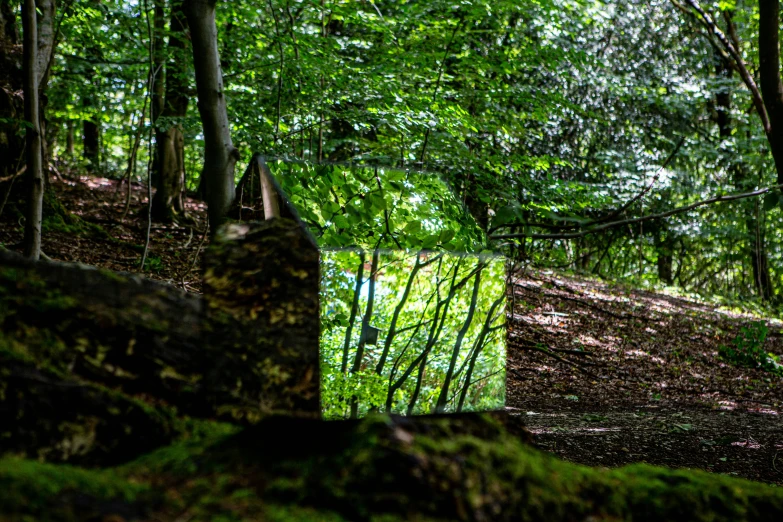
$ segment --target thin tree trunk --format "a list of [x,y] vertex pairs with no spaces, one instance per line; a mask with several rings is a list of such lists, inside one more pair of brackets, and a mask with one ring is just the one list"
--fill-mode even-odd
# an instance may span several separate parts
[[673,269],[674,239],[665,223],[663,223],[661,229],[655,235],[654,239],[657,256],[657,262],[658,276],[659,280],[669,286],[673,284],[674,279],[673,274]]
[[345,338],[343,352],[341,368],[341,373],[346,375],[348,368],[348,360],[354,322],[358,313],[359,302],[363,278],[364,266],[366,261],[363,249],[360,253],[360,260],[357,272],[354,294]]
[[[98,167],[99,161],[99,156],[100,128],[94,116],[88,116],[88,119],[83,120],[83,156],[88,162],[88,169],[92,170]],[[91,93],[83,97],[82,102],[83,108],[88,111],[95,106]]]
[[23,6],[23,51],[25,119],[28,124],[26,135],[27,165],[27,174],[29,181],[28,204],[25,227],[24,244],[25,255],[34,260],[39,260],[41,252],[41,232],[44,186],[42,147],[39,107],[38,28],[35,0],[25,0]]
[[[352,375],[359,372],[361,368],[367,340],[367,333],[372,316],[374,307],[375,291],[378,267],[379,263],[380,252],[377,248],[373,254],[371,265],[368,293],[368,299],[367,304],[362,322],[362,326],[359,343],[351,370]],[[354,396],[351,400],[351,418],[354,419],[358,417],[358,399]]]
[[462,412],[467,395],[467,393],[471,385],[471,381],[477,359],[483,349],[484,342],[491,329],[491,325],[494,320],[496,309],[506,300],[505,295],[494,302],[491,306],[486,318],[484,326],[475,343],[466,374],[464,383],[460,392],[457,408],[456,412]]
[[758,294],[764,301],[768,301],[773,298],[774,292],[770,274],[767,253],[765,248],[764,239],[765,235],[761,225],[761,220],[759,215],[758,202],[756,202],[755,214],[751,209],[746,209],[745,216],[746,229],[749,237],[749,246],[754,282],[754,286]]
[[[100,121],[97,117],[96,113],[100,111],[99,103],[96,102],[95,86],[87,86],[86,92],[82,92],[82,106],[86,115],[83,121],[83,157],[87,162],[87,166],[88,170],[93,170],[98,168],[100,161]],[[96,45],[91,45],[84,49],[85,56],[92,60],[100,60],[100,52]],[[91,65],[85,73],[87,77],[93,76],[95,72]],[[89,0],[93,4],[99,4],[101,0]]]
[[211,231],[215,233],[224,219],[226,212],[233,201],[235,192],[234,183],[234,171],[236,163],[239,159],[239,152],[233,145],[231,138],[224,91],[224,87],[217,42],[217,29],[215,19],[217,0],[185,0],[183,6],[191,31],[199,111],[202,123],[205,145],[205,157],[202,175]]
[[[159,221],[170,222],[184,211],[185,173],[184,150],[184,135],[181,123],[170,124],[163,121],[164,128],[159,125],[156,156],[157,188],[152,204],[153,218]],[[187,78],[185,72],[185,50],[187,45],[186,36],[187,23],[182,8],[182,1],[174,1],[172,7],[168,47],[169,60],[166,73],[165,103],[162,109],[161,117],[180,119],[186,116],[189,100],[187,89]]]
[[[158,120],[164,111],[164,98],[166,81],[165,74],[165,0],[154,0],[153,4],[152,41],[152,61],[151,68],[153,72],[151,89],[150,122],[154,130],[157,145],[161,139],[161,133],[158,127]],[[153,183],[156,185],[160,174],[159,169],[158,146],[152,150],[152,167],[151,174]]]
[[456,365],[462,346],[463,341],[474,318],[481,282],[481,267],[482,263],[480,261],[480,268],[475,277],[469,310],[462,327],[458,333],[456,341],[453,348],[449,364],[439,396],[436,405],[436,412],[441,413],[444,411],[448,402],[448,396],[451,383]]
[[151,121],[154,125],[162,114],[164,106],[164,95],[166,79],[164,73],[164,62],[165,58],[164,45],[165,17],[164,0],[155,0],[154,3],[153,56],[153,69],[156,73],[153,77],[151,108]]
[[74,127],[73,120],[68,120],[66,126],[67,124],[66,147],[66,155],[70,158],[72,158],[74,154],[75,146]]
[[45,191],[48,177],[48,166],[51,159],[49,143],[47,139],[47,131],[46,108],[48,99],[45,95],[52,63],[54,58],[54,51],[56,43],[56,32],[59,31],[59,26],[55,27],[56,11],[56,0],[36,0],[36,8],[38,15],[38,44],[37,65],[39,100],[39,132],[41,136],[41,147],[42,169],[44,180],[44,189]]

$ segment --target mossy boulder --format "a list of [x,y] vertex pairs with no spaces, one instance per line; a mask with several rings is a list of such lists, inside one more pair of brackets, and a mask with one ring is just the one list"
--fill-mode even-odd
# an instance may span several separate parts
[[[288,418],[268,418],[253,427],[239,431],[224,426],[154,452],[121,467],[95,473],[64,467],[44,466],[16,460],[0,461],[0,489],[13,488],[15,502],[1,503],[0,519],[21,519],[24,514],[36,520],[73,520],[83,505],[72,499],[89,498],[105,520],[112,514],[126,520],[289,520],[500,520],[584,522],[589,521],[708,521],[712,522],[777,521],[783,517],[783,489],[703,472],[636,465],[614,470],[592,468],[566,463],[532,448],[489,416],[472,414],[457,417],[407,418],[380,416],[359,421],[329,422]],[[13,468],[38,470],[42,472],[13,472]]]
[[183,425],[171,408],[157,407],[96,384],[78,381],[50,368],[39,367],[34,361],[6,348],[0,338],[0,454],[12,454],[54,462],[68,462],[91,466],[109,466],[130,460],[153,449],[169,444],[183,432]]

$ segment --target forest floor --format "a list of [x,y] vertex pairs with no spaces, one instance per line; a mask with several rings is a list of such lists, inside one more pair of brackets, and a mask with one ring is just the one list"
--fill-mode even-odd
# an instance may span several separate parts
[[[636,461],[679,468],[696,468],[783,485],[783,378],[764,371],[731,366],[718,357],[719,345],[729,345],[752,316],[726,312],[689,300],[645,291],[622,285],[540,271],[518,275],[513,285],[514,312],[510,324],[509,339],[508,408],[521,415],[540,447],[571,461],[596,466],[618,466]],[[769,334],[764,347],[769,353],[783,354],[782,323],[768,320]]]
[[[783,485],[783,379],[762,371],[731,367],[718,358],[718,346],[729,343],[752,317],[730,313],[690,300],[643,291],[623,285],[541,271],[527,271],[514,278],[509,337],[508,410],[523,417],[540,447],[570,461],[596,466],[614,467],[638,461],[678,468],[698,468]],[[46,222],[43,246],[46,255],[55,260],[84,263],[123,272],[139,272],[146,231],[146,187],[133,183],[128,214],[124,217],[127,186],[105,178],[69,177],[53,181],[54,190],[64,207],[83,221],[76,225],[56,220]],[[153,225],[145,275],[195,293],[200,290],[200,255],[206,246],[206,212],[202,202],[188,197],[188,225]],[[0,245],[19,252],[23,226],[18,213],[7,207],[0,217]],[[783,324],[768,320],[770,332],[764,349],[783,356]]]

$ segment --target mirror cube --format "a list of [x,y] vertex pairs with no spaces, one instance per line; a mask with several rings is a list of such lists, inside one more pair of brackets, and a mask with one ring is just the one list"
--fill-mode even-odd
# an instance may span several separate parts
[[320,332],[318,341],[320,416],[325,419],[352,419],[377,411],[407,415],[496,410],[505,407],[506,338],[505,319],[506,260],[490,250],[487,237],[447,184],[437,175],[408,170],[368,166],[329,165],[264,159],[257,155],[241,184],[238,198],[256,198],[267,218],[281,216],[298,221],[318,249],[319,271]]

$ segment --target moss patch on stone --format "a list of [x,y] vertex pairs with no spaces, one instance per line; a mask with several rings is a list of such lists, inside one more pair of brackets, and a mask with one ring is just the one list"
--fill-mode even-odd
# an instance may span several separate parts
[[128,520],[143,520],[142,509],[150,510],[155,520],[175,520],[185,513],[193,520],[258,520],[261,512],[266,520],[439,520],[608,521],[658,522],[663,521],[777,521],[783,517],[783,489],[699,471],[674,470],[638,465],[613,470],[592,468],[566,463],[521,443],[489,416],[469,415],[458,417],[408,419],[379,416],[356,422],[324,422],[286,418],[270,418],[242,431],[228,425],[206,423],[192,436],[112,470],[96,472],[9,459],[0,462],[0,485],[13,481],[14,502],[2,505],[1,513],[9,514],[7,506],[25,514],[63,513],[49,520],[68,520],[79,506],[73,500],[80,495],[98,506],[107,506],[106,499],[115,499],[117,514]]
[[75,521],[102,520],[111,515],[120,516],[128,520],[141,520],[148,514],[152,505],[156,503],[155,494],[148,485],[133,483],[111,471],[86,470],[64,465],[55,465],[13,458],[0,459],[0,520]]

